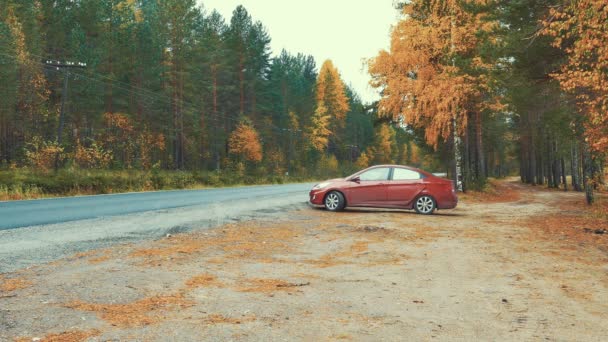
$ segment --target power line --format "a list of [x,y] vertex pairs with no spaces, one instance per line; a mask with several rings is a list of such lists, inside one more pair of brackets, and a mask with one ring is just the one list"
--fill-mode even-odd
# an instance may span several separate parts
[[[65,118],[65,105],[66,99],[68,95],[68,90],[69,70],[75,68],[86,68],[86,63],[78,62],[63,62],[47,60],[45,64],[52,67],[56,68],[58,70],[64,70],[64,78],[62,94],[61,99],[61,105],[59,121],[58,129],[57,134],[57,142],[59,146],[62,144],[62,136]],[[55,170],[57,170],[59,166],[59,156],[60,152],[58,151],[55,157]]]

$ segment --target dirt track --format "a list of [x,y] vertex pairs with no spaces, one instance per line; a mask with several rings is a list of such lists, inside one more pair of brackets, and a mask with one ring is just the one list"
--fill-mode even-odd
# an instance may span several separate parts
[[504,182],[497,195],[466,196],[457,209],[426,217],[412,213],[383,211],[331,213],[305,207],[285,214],[283,220],[242,222],[200,232],[173,236],[149,243],[122,246],[80,254],[64,260],[0,276],[0,340],[31,340],[36,337],[51,341],[162,340],[313,340],[558,340],[604,341],[608,332],[608,234],[595,234],[594,229],[608,229],[605,219],[580,218],[582,194],[542,190]]

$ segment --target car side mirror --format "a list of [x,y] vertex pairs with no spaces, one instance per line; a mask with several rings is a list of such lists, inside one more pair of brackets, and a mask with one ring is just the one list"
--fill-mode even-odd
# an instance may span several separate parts
[[357,176],[351,179],[350,180],[350,181],[358,183],[360,182],[360,178],[361,177]]

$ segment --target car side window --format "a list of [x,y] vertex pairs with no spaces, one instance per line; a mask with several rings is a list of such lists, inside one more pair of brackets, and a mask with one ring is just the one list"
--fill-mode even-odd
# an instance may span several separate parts
[[360,180],[363,181],[377,181],[388,180],[389,175],[390,171],[390,168],[377,168],[365,172],[359,175]]
[[418,172],[412,170],[401,168],[394,168],[393,171],[393,175],[392,180],[396,181],[407,180],[415,180],[423,178],[421,174]]

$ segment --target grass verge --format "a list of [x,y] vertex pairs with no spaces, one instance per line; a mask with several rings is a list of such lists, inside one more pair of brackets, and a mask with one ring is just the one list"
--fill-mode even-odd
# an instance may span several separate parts
[[189,189],[264,184],[282,184],[288,182],[301,182],[310,181],[308,177],[281,176],[271,175],[263,176],[241,175],[229,172],[189,171],[176,171],[154,170],[147,171],[135,170],[95,170],[63,169],[56,172],[44,172],[28,169],[17,169],[15,170],[0,170],[0,201],[31,199],[63,196],[86,195],[162,190]]

